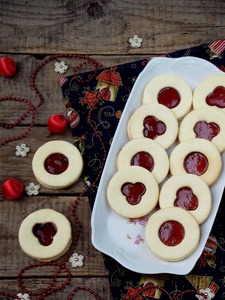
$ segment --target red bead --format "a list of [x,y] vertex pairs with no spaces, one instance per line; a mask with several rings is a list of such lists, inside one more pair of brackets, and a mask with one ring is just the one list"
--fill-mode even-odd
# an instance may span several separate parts
[[0,59],[0,75],[4,76],[5,77],[10,77],[14,75],[16,71],[16,64],[13,59],[12,59],[8,57],[4,57]]

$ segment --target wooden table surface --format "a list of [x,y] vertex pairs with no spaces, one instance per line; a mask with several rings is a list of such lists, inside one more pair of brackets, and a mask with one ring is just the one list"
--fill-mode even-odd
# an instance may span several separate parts
[[[32,89],[30,82],[33,70],[44,60],[51,55],[60,53],[83,54],[89,55],[98,60],[107,67],[118,64],[154,56],[211,42],[225,37],[225,1],[211,0],[172,0],[168,1],[160,0],[117,0],[113,1],[105,0],[88,1],[54,0],[49,1],[39,0],[1,0],[0,5],[0,40],[1,48],[0,58],[7,56],[12,58],[17,64],[17,70],[14,76],[10,78],[0,77],[0,97],[17,97],[27,99],[37,106],[39,100]],[[80,180],[65,190],[52,190],[42,186],[38,195],[28,197],[25,193],[19,200],[11,201],[2,197],[0,201],[0,291],[6,291],[15,294],[21,292],[17,282],[17,275],[21,268],[36,262],[22,251],[18,242],[18,230],[21,222],[29,213],[42,208],[51,208],[61,212],[73,223],[70,213],[71,206],[75,198],[84,188],[82,177]],[[53,135],[46,137],[48,117],[56,113],[67,115],[60,87],[58,83],[59,74],[54,72],[53,62],[45,66],[42,70],[41,76],[37,75],[36,85],[44,97],[44,104],[36,113],[35,125],[29,134],[20,141],[13,141],[0,148],[0,184],[11,178],[18,179],[25,186],[32,182],[37,183],[32,171],[31,163],[33,155],[38,148],[47,141],[61,139],[74,143],[70,128],[60,135]],[[67,299],[72,289],[78,285],[89,287],[93,289],[104,299],[112,299],[106,271],[101,253],[94,249],[91,242],[90,209],[87,197],[82,197],[82,202],[78,205],[77,212],[82,225],[81,234],[75,251],[85,256],[85,265],[80,268],[70,268],[72,276],[70,285],[57,293],[49,295],[46,299]],[[24,273],[22,283],[30,291],[39,291],[47,287],[56,270],[52,267],[31,268]],[[9,123],[17,119],[26,109],[26,105],[12,101],[2,101],[0,109],[0,122]],[[30,115],[18,126],[11,130],[0,128],[0,142],[7,138],[20,135],[30,125]],[[31,150],[26,158],[15,156],[15,147],[22,142],[27,144]],[[128,40],[135,34],[144,39],[141,48],[132,49]],[[80,60],[64,58],[70,69],[66,75],[72,75],[74,67],[79,64]],[[94,299],[93,295],[81,291],[74,299]],[[62,284],[67,278],[64,273],[58,277],[57,282]],[[7,297],[0,295],[1,300]]]

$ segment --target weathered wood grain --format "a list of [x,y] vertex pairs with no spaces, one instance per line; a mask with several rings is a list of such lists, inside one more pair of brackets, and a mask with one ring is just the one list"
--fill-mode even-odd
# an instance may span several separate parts
[[[131,54],[135,53],[148,54],[160,54],[213,41],[224,37],[225,33],[225,5],[224,1],[212,0],[203,1],[199,0],[184,1],[174,0],[169,1],[159,0],[148,1],[124,0],[114,0],[108,1],[104,0],[92,1],[87,0],[77,1],[66,0],[50,1],[39,0],[31,1],[17,1],[3,0],[0,4],[0,22],[1,53],[25,53],[46,54],[62,52],[97,54]],[[128,39],[137,33],[143,40],[142,48],[132,49]]]

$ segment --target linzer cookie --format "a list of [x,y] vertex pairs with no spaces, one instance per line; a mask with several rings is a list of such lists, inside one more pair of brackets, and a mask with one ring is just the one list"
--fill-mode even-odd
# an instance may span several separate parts
[[128,122],[127,129],[128,135],[130,139],[143,138],[143,137],[155,140],[157,142],[165,149],[169,148],[177,138],[178,130],[178,122],[174,114],[170,109],[163,105],[159,104],[144,104],[139,107],[131,116]]
[[70,223],[66,217],[62,214],[54,210],[50,209],[42,209],[32,213],[25,218],[21,224],[19,230],[18,236],[20,245],[23,251],[29,256],[37,260],[45,262],[55,260],[64,255],[69,248],[71,244],[72,240],[72,232]]
[[168,156],[164,148],[155,141],[150,139],[144,138],[139,138],[130,141],[125,144],[122,148],[118,155],[117,160],[117,166],[118,170],[134,165],[143,167],[153,174],[153,175],[159,184],[164,180],[168,173],[169,169],[169,161]]
[[83,160],[81,155],[79,151],[75,146],[68,142],[64,141],[50,141],[41,146],[36,152],[33,157],[32,166],[33,172],[37,180],[43,185],[51,189],[62,189],[67,187],[71,185],[78,180],[80,176],[83,169]]
[[147,85],[144,90],[142,102],[144,104],[150,103],[153,104],[157,103],[165,106],[172,110],[178,120],[180,120],[191,110],[192,104],[192,91],[190,87],[186,81],[180,77],[172,74],[162,74],[152,79]]
[[193,105],[194,109],[196,109],[205,106],[215,107],[225,111],[225,74],[215,74],[208,77],[199,83],[195,89],[193,95]]
[[182,208],[186,210],[193,215],[199,224],[202,224],[208,217],[211,211],[212,205],[212,198],[210,190],[208,186],[199,176],[191,174],[185,174],[181,175],[175,175],[169,178],[163,185],[160,191],[159,202],[160,208],[174,207],[178,207]]
[[157,182],[154,177],[149,171],[142,167],[136,166],[129,166],[131,167],[124,168],[115,173],[111,179],[108,186],[107,191],[107,197],[109,204],[114,211],[120,215],[129,218],[138,218],[146,215],[155,208],[158,202],[159,188]]
[[222,167],[222,159],[219,151],[215,145],[209,141],[201,138],[196,139],[191,139],[181,143],[176,146],[171,153],[169,160],[170,160],[170,170],[172,175],[189,174],[193,174],[199,176],[210,186],[216,181],[220,174]]
[[161,209],[156,212],[150,217],[146,227],[145,235],[148,246],[153,253],[160,258],[167,261],[179,261],[184,259],[192,254],[198,246],[200,237],[200,229],[199,225],[194,217],[187,211],[181,208],[177,207],[167,208]]
[[225,116],[224,112],[214,107],[207,106],[194,110],[187,115],[183,120],[180,125],[178,137],[180,142],[186,141],[186,140],[194,138],[202,138],[210,141],[218,148],[221,154],[225,149]]

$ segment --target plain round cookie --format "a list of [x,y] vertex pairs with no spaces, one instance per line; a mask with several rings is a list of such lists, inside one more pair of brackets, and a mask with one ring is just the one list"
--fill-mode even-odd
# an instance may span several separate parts
[[[192,111],[184,118],[180,125],[179,130],[178,137],[180,142],[183,142],[189,139],[197,138],[195,131],[194,130],[195,126],[199,121],[200,131],[200,137],[210,140],[219,150],[221,154],[225,149],[225,116],[224,112],[214,107],[206,106],[208,107],[203,107]],[[204,121],[203,125],[200,124]],[[212,138],[206,138],[210,136]],[[219,131],[218,129],[219,126]]]
[[[195,219],[190,213],[183,209],[178,207],[173,207],[171,208],[167,208],[161,209],[154,213],[149,219],[147,223],[145,231],[146,241],[150,249],[155,255],[164,260],[169,261],[180,261],[191,255],[195,250],[199,244],[200,234],[200,229],[199,225]],[[184,230],[184,237],[182,241],[178,244],[173,246],[169,246],[162,242],[159,236],[159,232],[160,228],[164,223],[170,221],[174,221],[179,223],[183,226]]]
[[155,141],[147,138],[139,138],[130,141],[125,144],[122,148],[117,157],[117,169],[120,170],[127,167],[131,166],[131,161],[134,155],[135,155],[140,152],[145,152],[148,154],[150,154],[153,159],[154,163],[153,168],[151,172],[152,174],[155,178],[158,183],[158,184],[162,182],[164,180],[168,173],[169,169],[169,160],[168,155],[164,148],[159,144]]
[[210,190],[208,186],[199,176],[191,174],[185,174],[181,175],[175,175],[169,178],[163,185],[160,191],[159,204],[160,208],[164,208],[177,206],[174,201],[181,199],[179,197],[179,192],[183,193],[181,189],[188,188],[191,196],[197,197],[197,208],[192,210],[187,209],[182,205],[177,207],[185,209],[191,214],[193,215],[199,224],[202,224],[208,217],[211,211],[212,205],[212,198]]
[[[152,79],[147,85],[144,90],[142,102],[143,104],[152,103],[152,104],[159,103],[158,96],[161,90],[163,90],[169,88],[175,89],[178,93],[180,97],[180,102],[176,106],[172,104],[171,108],[166,106],[172,110],[178,120],[180,120],[191,110],[192,104],[192,91],[190,87],[186,81],[180,77],[172,74],[162,74]],[[166,104],[160,103],[164,105]]]
[[[214,106],[222,110],[223,111],[225,111],[225,74],[215,74],[206,78],[199,83],[195,89],[193,95],[193,105],[194,109],[197,109],[202,107],[207,106],[213,107]],[[210,95],[216,91],[214,90],[218,87],[222,87],[223,93],[224,96],[220,99],[223,99],[219,101],[219,105],[215,105],[215,103],[211,103],[211,105],[208,104],[206,99],[208,95]]]
[[168,108],[163,105],[159,104],[145,104],[137,108],[131,116],[128,122],[127,128],[128,136],[132,139],[141,138],[145,137],[143,133],[144,127],[143,123],[146,117],[152,117],[156,118],[159,122],[163,122],[165,124],[166,128],[165,132],[161,135],[158,135],[154,140],[157,142],[165,149],[169,148],[177,138],[178,130],[178,122],[173,112]]
[[[51,141],[46,143],[39,148],[35,153],[32,162],[32,166],[33,172],[36,178],[40,183],[48,188],[53,189],[63,189],[71,185],[78,180],[82,172],[83,168],[83,160],[81,154],[77,148],[72,144],[68,142],[61,140]],[[52,174],[48,172],[45,168],[45,161],[47,157],[54,153],[58,153],[62,154],[67,157],[68,161],[68,165],[67,169],[63,172],[59,174]]]
[[[115,173],[111,179],[108,185],[107,190],[107,198],[110,206],[115,212],[124,217],[131,218],[138,218],[146,215],[155,208],[158,202],[159,188],[157,183],[154,177],[150,172],[143,168],[138,166],[131,166],[127,168],[124,168]],[[133,205],[127,202],[125,195],[121,191],[122,186],[127,183],[135,184],[140,183],[145,186],[146,191],[141,197],[141,201],[137,204]]]
[[219,176],[222,169],[222,161],[221,156],[219,151],[215,145],[209,141],[204,139],[199,138],[197,139],[191,139],[181,143],[176,146],[172,151],[169,158],[170,164],[170,170],[172,175],[186,174],[191,172],[185,171],[184,164],[185,158],[189,155],[193,153],[199,153],[207,158],[208,164],[207,170],[201,175],[195,174],[199,176],[210,186],[216,181]]
[[[20,226],[18,236],[20,245],[23,251],[29,256],[37,260],[45,262],[55,260],[64,255],[69,248],[71,244],[72,240],[72,231],[70,223],[66,217],[62,214],[54,210],[50,209],[41,209],[30,214],[23,220]],[[53,236],[53,240],[51,244],[47,246],[40,244],[38,237],[34,236],[33,229],[36,224],[45,224],[50,222],[56,226],[57,230],[56,234]]]

